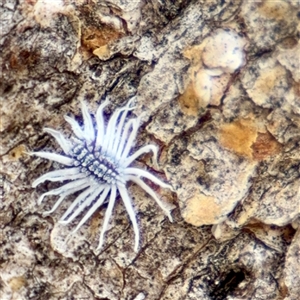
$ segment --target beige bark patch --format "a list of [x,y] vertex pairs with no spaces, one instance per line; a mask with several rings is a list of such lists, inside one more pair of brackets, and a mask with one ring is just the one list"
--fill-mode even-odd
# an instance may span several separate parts
[[[245,56],[243,48],[244,48],[246,41],[233,30],[225,30],[221,29],[214,31],[211,35],[204,39],[200,45],[198,45],[186,48],[183,52],[183,56],[189,59],[191,64],[188,74],[186,89],[180,101],[185,100],[185,102],[189,102],[189,104],[184,103],[184,107],[189,106],[189,110],[184,109],[183,112],[190,114],[197,115],[200,108],[206,108],[209,104],[219,106],[222,97],[230,82],[231,74],[233,73],[245,63]],[[192,93],[193,97],[189,97]]]
[[278,21],[282,21],[280,20],[287,18],[285,17],[291,13],[291,8],[289,4],[284,2],[285,1],[276,1],[270,0],[268,1],[264,1],[260,3],[258,3],[258,11],[267,18],[270,19],[274,19]]
[[286,286],[287,286],[289,293],[290,294],[288,299],[296,299],[299,297],[300,291],[300,258],[299,260],[300,252],[300,229],[298,229],[291,244],[291,245],[288,250],[285,262],[284,275],[284,281]]
[[11,289],[15,292],[19,290],[24,286],[25,286],[27,281],[26,280],[24,276],[18,276],[11,278],[9,281],[9,285]]
[[286,72],[282,66],[278,65],[274,67],[275,68],[265,70],[258,79],[255,84],[253,90],[254,90],[258,93],[260,93],[266,95],[270,93],[275,87],[279,82],[282,77],[285,77],[286,73]]
[[67,14],[74,11],[74,8],[70,5],[64,5],[64,1],[60,0],[52,1],[43,0],[39,0],[35,3],[33,11],[34,17],[36,22],[40,24],[40,26],[45,28],[53,26],[54,22],[55,22],[55,18],[58,18],[58,14]]
[[198,193],[186,201],[185,209],[182,211],[182,215],[186,222],[195,226],[198,226],[210,224],[214,224],[219,217],[221,212],[221,208],[216,202],[215,198],[210,196],[206,196],[203,194],[198,194]]
[[[298,88],[299,88],[300,78],[300,62],[299,58],[300,48],[300,41],[296,42],[296,46],[295,44],[293,44],[295,41],[292,39],[287,39],[280,45],[282,49],[280,49],[280,51],[277,57],[278,60],[282,66],[283,66],[291,72],[294,80],[299,83],[298,84]],[[297,94],[299,98],[299,93]]]

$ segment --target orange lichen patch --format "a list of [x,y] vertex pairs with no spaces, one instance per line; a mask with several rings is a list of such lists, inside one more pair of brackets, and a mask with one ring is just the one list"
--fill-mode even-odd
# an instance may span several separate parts
[[220,144],[225,148],[231,150],[237,154],[245,157],[252,158],[252,153],[253,151],[252,146],[255,142],[257,138],[257,128],[253,120],[247,119],[242,119],[233,122],[229,124],[225,124],[220,128],[219,139]]
[[298,97],[299,107],[300,105],[300,100],[299,100],[300,98],[300,81],[299,83],[295,82],[293,85],[293,90],[297,98],[298,96],[299,98]]
[[190,83],[188,84],[186,89],[183,94],[179,98],[179,103],[182,110],[185,114],[194,116],[198,114],[200,109],[206,108],[209,104],[218,106],[223,95],[225,90],[227,89],[230,78],[230,74],[225,73],[219,76],[211,76],[207,70],[203,69],[195,70],[194,68],[192,74],[189,79]]
[[87,50],[91,50],[93,51],[96,49],[108,44],[108,43],[118,39],[124,35],[120,32],[115,30],[113,27],[105,25],[101,25],[101,27],[99,28],[92,26],[82,29],[82,34],[81,38],[82,46],[86,48]]
[[99,211],[93,215],[90,221],[90,225],[88,229],[90,235],[93,239],[97,239],[99,235],[99,227],[103,226],[102,225],[103,217],[101,217],[101,213]]
[[186,48],[183,52],[183,56],[190,60],[193,66],[197,65],[197,67],[198,69],[201,65],[202,67],[202,53],[204,48],[207,43],[207,39],[206,38],[202,44],[189,47]]
[[185,114],[195,116],[199,114],[199,109],[207,106],[209,102],[211,94],[211,90],[209,77],[206,73],[202,68],[203,67],[202,62],[201,55],[206,42],[202,44],[191,47],[186,48],[183,52],[184,57],[188,58],[191,62],[191,66],[188,73],[188,83],[186,88],[183,94],[178,98],[181,109]]
[[286,18],[286,16],[291,14],[291,8],[289,4],[283,1],[278,1],[268,0],[266,1],[258,2],[257,7],[258,5],[258,11],[263,15],[270,19],[274,19],[278,21],[282,20]]
[[203,78],[201,77],[207,75],[201,72],[202,64],[202,52],[206,42],[199,45],[188,47],[183,51],[183,56],[187,58],[191,61],[191,65],[189,69],[188,75],[189,77],[187,86],[183,94],[179,98],[179,103],[182,110],[185,114],[196,116],[199,112],[199,108],[207,106],[207,100],[210,96],[210,91],[206,91],[209,93],[207,94],[199,92],[200,88],[197,88],[197,83]]
[[280,48],[287,49],[292,49],[297,46],[298,42],[298,41],[299,40],[294,37],[288,37],[284,39],[283,39],[281,43],[279,45]]
[[11,150],[8,154],[8,159],[12,161],[18,161],[21,157],[25,155],[26,149],[25,145],[22,144],[18,146]]
[[198,98],[198,97],[195,91],[194,86],[191,82],[187,87],[183,94],[179,96],[178,100],[181,109],[185,114],[190,115],[196,116],[198,113],[200,104]]
[[40,57],[40,55],[38,53],[26,50],[19,50],[15,49],[16,51],[11,53],[10,57],[9,58],[9,64],[12,69],[19,70],[23,70],[32,66],[36,64]]
[[265,159],[270,156],[277,154],[281,151],[282,147],[280,143],[268,132],[264,133],[258,133],[257,139],[256,140],[252,146],[251,146],[253,150],[253,158],[257,160],[261,160]]
[[38,0],[27,0],[24,2],[30,5],[35,5]]
[[99,59],[104,60],[106,60],[110,58],[111,54],[110,50],[108,46],[109,45],[106,45],[102,46],[98,48],[93,51],[93,54],[99,57]]
[[18,276],[11,278],[8,283],[10,284],[9,285],[13,292],[17,292],[19,290],[24,286],[25,286],[27,282],[25,277],[23,276]]
[[186,201],[184,210],[182,211],[182,215],[185,221],[195,226],[207,225],[216,223],[216,220],[219,219],[221,211],[221,207],[217,204],[214,197],[201,194],[197,193]]
[[284,300],[289,294],[289,290],[284,281],[283,280],[279,280],[278,283],[279,287],[278,285],[278,289],[280,293],[280,294],[283,298]]

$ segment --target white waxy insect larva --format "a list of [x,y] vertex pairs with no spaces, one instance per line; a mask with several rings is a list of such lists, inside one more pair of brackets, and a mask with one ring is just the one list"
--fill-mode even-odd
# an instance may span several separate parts
[[69,140],[64,137],[62,133],[50,128],[45,128],[46,132],[52,135],[63,150],[65,155],[46,152],[32,152],[31,154],[67,165],[67,168],[49,172],[39,177],[32,184],[33,188],[46,180],[53,181],[71,181],[58,188],[41,195],[38,201],[39,205],[45,196],[52,195],[60,196],[52,209],[43,214],[47,215],[54,212],[57,208],[68,195],[81,191],[62,217],[59,222],[67,225],[88,207],[90,207],[73,231],[74,234],[82,226],[103,203],[108,199],[108,205],[105,215],[99,241],[98,250],[103,246],[105,233],[108,227],[118,190],[132,223],[135,235],[135,243],[134,250],[138,251],[140,236],[137,222],[131,199],[126,187],[128,181],[134,182],[153,198],[172,222],[172,217],[170,211],[175,207],[162,201],[151,188],[141,178],[145,178],[164,188],[173,188],[146,170],[128,166],[142,154],[153,152],[155,165],[157,161],[157,147],[153,145],[146,145],[130,155],[139,127],[140,118],[131,119],[127,120],[127,113],[132,110],[133,97],[127,105],[115,111],[105,127],[103,115],[103,109],[109,104],[107,100],[100,105],[96,114],[96,129],[85,102],[80,103],[83,117],[83,129],[75,119],[65,116],[66,121],[70,124],[76,137]]

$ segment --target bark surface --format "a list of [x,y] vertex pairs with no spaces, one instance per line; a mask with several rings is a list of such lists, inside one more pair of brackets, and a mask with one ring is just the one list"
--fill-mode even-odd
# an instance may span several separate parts
[[[1,74],[0,87],[1,107],[0,124],[1,142],[0,261],[0,299],[57,299],[164,300],[278,299],[297,300],[300,293],[300,118],[299,9],[297,1],[263,1],[135,0],[90,1],[80,0],[3,0],[0,6],[0,58]],[[41,174],[59,168],[58,164],[27,155],[29,151],[61,152],[54,139],[41,130],[48,126],[69,135],[71,131],[63,116],[72,114],[81,122],[80,101],[85,100],[93,113],[106,97],[111,97],[111,103],[105,111],[105,119],[135,95],[136,107],[131,114],[142,117],[136,148],[152,143],[159,146],[159,170],[152,164],[151,155],[142,156],[136,164],[166,179],[174,188],[175,192],[156,187],[159,197],[175,205],[173,212],[174,223],[170,223],[153,199],[132,183],[127,186],[133,199],[142,238],[139,253],[133,251],[134,233],[122,201],[117,201],[103,251],[95,252],[106,207],[100,208],[71,240],[65,240],[78,221],[68,226],[60,226],[57,222],[74,198],[70,197],[56,212],[47,217],[42,216],[43,211],[51,209],[56,197],[48,197],[41,206],[36,206],[39,195],[61,184],[46,183],[33,190],[31,183]]]

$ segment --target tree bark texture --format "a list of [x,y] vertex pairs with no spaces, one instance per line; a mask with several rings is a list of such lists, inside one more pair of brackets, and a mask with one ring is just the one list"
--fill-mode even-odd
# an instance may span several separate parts
[[[280,1],[154,0],[115,0],[107,1],[85,0],[3,0],[0,6],[1,130],[0,273],[0,299],[76,299],[168,300],[275,299],[298,300],[300,293],[300,233],[299,229],[300,195],[300,82],[299,2],[291,0]],[[64,115],[73,115],[81,123],[80,101],[85,100],[92,114],[107,96],[112,100],[105,111],[105,119],[135,95],[136,99],[132,115],[142,117],[136,148],[153,143],[159,147],[159,169],[152,164],[151,155],[144,155],[135,163],[169,182],[175,192],[153,186],[159,197],[177,206],[172,213],[175,222],[170,223],[153,199],[134,184],[127,184],[137,214],[142,240],[138,254],[133,251],[134,232],[122,201],[117,201],[107,234],[104,249],[95,252],[106,207],[101,207],[71,240],[66,238],[78,220],[66,227],[56,223],[74,198],[70,197],[50,216],[41,215],[55,203],[55,196],[48,197],[41,206],[36,205],[39,195],[61,184],[47,182],[33,189],[30,184],[40,175],[59,168],[59,164],[27,155],[31,151],[61,152],[60,148],[50,136],[41,130],[45,127],[55,128],[69,137],[71,130],[64,120]]]

